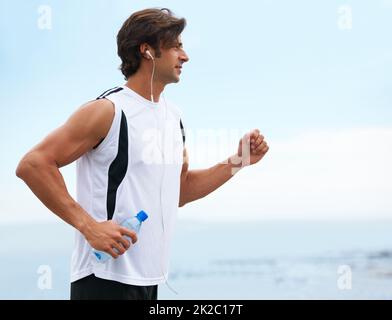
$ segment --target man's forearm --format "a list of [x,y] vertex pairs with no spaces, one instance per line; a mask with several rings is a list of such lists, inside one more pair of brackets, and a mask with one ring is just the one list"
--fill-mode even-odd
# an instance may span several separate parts
[[45,206],[66,222],[74,227],[83,233],[90,224],[96,222],[68,193],[64,180],[58,168],[55,163],[49,163],[41,158],[39,154],[34,154],[22,160],[17,169],[17,176],[24,180],[29,187]]
[[182,206],[189,202],[202,198],[209,194],[218,188],[234,176],[234,175],[241,167],[241,166],[233,164],[229,158],[225,161],[221,162],[210,168],[206,169],[194,170],[190,170],[187,174],[186,179],[182,183],[180,198],[180,206]]

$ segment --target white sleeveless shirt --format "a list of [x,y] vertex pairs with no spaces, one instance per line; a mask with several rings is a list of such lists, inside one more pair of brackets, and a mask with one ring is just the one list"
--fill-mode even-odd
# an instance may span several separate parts
[[155,285],[164,282],[168,275],[170,242],[173,232],[179,204],[180,177],[183,160],[182,155],[185,138],[179,111],[176,107],[161,98],[159,103],[154,103],[144,98],[126,86],[120,86],[107,91],[96,99],[106,98],[114,103],[115,115],[107,136],[96,148],[88,152],[77,160],[77,201],[97,222],[112,220],[120,224],[126,219],[137,214],[142,209],[148,214],[148,219],[144,221],[138,235],[138,241],[117,259],[111,259],[105,263],[97,263],[92,253],[92,248],[80,232],[76,231],[74,247],[71,264],[71,283],[94,273],[96,277],[133,285]]

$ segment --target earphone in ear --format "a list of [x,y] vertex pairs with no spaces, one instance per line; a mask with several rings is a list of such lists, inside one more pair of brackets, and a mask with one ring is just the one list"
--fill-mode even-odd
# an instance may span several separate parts
[[151,54],[149,50],[146,50],[146,54],[150,56],[153,61],[154,59],[154,58]]
[[151,58],[153,63],[151,79],[150,84],[151,101],[154,102],[153,93],[153,81],[155,70],[155,60],[153,56],[152,55],[149,50],[146,50],[145,54],[146,53]]

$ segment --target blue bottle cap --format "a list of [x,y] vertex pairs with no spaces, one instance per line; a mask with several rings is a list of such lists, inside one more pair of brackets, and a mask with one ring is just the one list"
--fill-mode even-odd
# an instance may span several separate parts
[[102,258],[102,255],[99,253],[95,251],[94,252],[94,253],[98,261],[99,259],[99,262]]
[[148,216],[142,209],[136,216],[139,221],[141,222],[145,221],[148,217]]

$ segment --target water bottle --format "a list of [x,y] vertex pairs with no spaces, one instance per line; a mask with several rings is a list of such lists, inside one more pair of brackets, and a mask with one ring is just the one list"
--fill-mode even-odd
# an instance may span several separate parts
[[[146,220],[148,216],[142,209],[136,216],[127,219],[122,222],[121,225],[122,226],[137,233],[139,232],[142,222]],[[112,258],[112,256],[105,252],[96,250],[94,248],[93,253],[97,262],[103,263],[107,261]],[[128,240],[132,243],[132,241],[130,237],[126,236],[123,236]],[[112,249],[117,252],[116,248]]]

